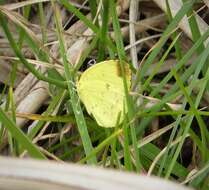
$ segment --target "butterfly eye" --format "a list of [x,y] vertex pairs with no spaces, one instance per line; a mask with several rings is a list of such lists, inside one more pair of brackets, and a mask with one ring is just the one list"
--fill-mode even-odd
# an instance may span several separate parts
[[94,65],[96,64],[96,60],[94,59],[90,59],[92,60],[88,61],[87,66],[87,68],[89,68]]

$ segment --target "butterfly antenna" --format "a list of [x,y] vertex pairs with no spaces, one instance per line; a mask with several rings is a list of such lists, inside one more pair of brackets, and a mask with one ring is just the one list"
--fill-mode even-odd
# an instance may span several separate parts
[[94,65],[96,64],[96,60],[94,59],[90,59],[92,60],[88,61],[87,66],[87,68],[89,68]]

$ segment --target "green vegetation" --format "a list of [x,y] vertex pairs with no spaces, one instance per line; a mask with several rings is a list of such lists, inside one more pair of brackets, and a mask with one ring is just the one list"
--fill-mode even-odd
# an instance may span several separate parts
[[[132,1],[123,0],[119,2],[112,0],[77,1],[61,0],[43,0],[35,1],[31,0],[18,3],[4,1],[0,1],[0,112],[0,149],[1,155],[17,157],[28,156],[41,159],[52,159],[92,165],[96,165],[140,173],[146,173],[177,181],[198,189],[205,190],[209,189],[209,107],[209,90],[208,86],[209,74],[209,47],[208,43],[209,35],[209,19],[208,8],[204,1],[192,0],[179,0],[182,4],[177,11],[168,0],[161,6],[157,3],[142,1],[138,3],[139,9],[135,14],[137,21],[129,21],[129,13],[135,9],[129,5]],[[118,59],[122,73],[126,99],[128,106],[128,113],[122,124],[114,128],[103,128],[97,125],[96,121],[88,114],[78,96],[76,89],[76,83],[80,75],[94,61],[98,62],[109,59]],[[132,71],[132,89],[128,89],[125,74],[125,62],[129,64]],[[134,32],[129,25],[134,24],[135,28],[136,44],[130,44],[129,34]],[[131,52],[134,47],[136,48],[135,59]],[[161,19],[161,23],[151,21],[156,18]],[[187,20],[186,24],[180,24],[183,18]],[[137,66],[132,63],[137,57],[138,61]],[[199,27],[200,22],[204,23],[202,28]],[[159,9],[164,6],[164,10]]]

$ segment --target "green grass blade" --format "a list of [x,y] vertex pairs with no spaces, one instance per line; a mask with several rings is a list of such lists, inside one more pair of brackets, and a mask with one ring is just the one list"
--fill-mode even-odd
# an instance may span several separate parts
[[[177,60],[179,60],[183,57],[182,56],[180,45],[180,41],[178,39],[175,44],[176,56]],[[172,14],[170,9],[169,2],[170,1],[166,0],[167,13],[169,22],[171,22],[173,18],[172,19]],[[174,33],[172,35],[173,40],[178,36],[176,31],[174,31]]]
[[[98,34],[99,38],[101,38],[101,36],[100,29],[95,25],[94,25],[92,21],[91,21],[77,9],[67,0],[60,0],[60,3],[65,6],[65,8],[74,14],[81,20],[96,34]],[[116,49],[110,38],[107,38],[107,42],[108,46],[111,50],[111,51],[116,52]]]
[[[129,94],[127,86],[127,82],[125,76],[125,67],[124,62],[126,59],[126,57],[123,43],[120,26],[116,11],[116,7],[114,2],[112,1],[110,1],[110,11],[112,16],[114,32],[115,32],[115,38],[118,54],[120,62],[120,66],[122,73],[126,99],[128,110],[128,120],[131,121],[134,116],[134,112],[133,101]],[[133,123],[130,124],[131,131],[131,135],[132,141],[134,148],[135,157],[136,161],[136,168],[139,173],[141,166],[139,155],[139,151],[137,147],[137,139],[135,129],[135,127]]]
[[142,67],[137,74],[136,84],[144,78],[144,75],[149,67],[153,62],[157,55],[160,51],[163,46],[171,34],[176,28],[178,24],[180,21],[184,16],[191,8],[195,1],[196,0],[191,0],[183,5],[182,7],[173,19],[171,23],[168,26],[165,31],[164,31],[162,36],[158,42],[157,46],[155,47],[147,59],[144,63]]
[[124,164],[127,171],[133,171],[133,168],[131,160],[129,144],[129,139],[130,129],[129,129],[127,124],[125,120],[123,126],[124,142]]
[[11,32],[10,32],[5,19],[1,13],[0,14],[0,19],[1,25],[10,43],[10,44],[14,51],[16,55],[28,70],[29,70],[40,80],[41,80],[54,84],[63,88],[66,88],[66,83],[62,82],[64,81],[59,81],[55,79],[47,77],[34,68],[34,66],[29,63],[28,62],[22,54],[19,48],[13,38]]
[[[168,178],[169,177],[175,161],[176,161],[177,158],[179,154],[184,141],[183,141],[178,145],[172,160],[171,161],[170,165],[167,172],[166,173],[166,178]],[[201,60],[199,64],[199,68],[196,71],[196,78],[194,74],[194,79],[197,78],[200,72],[202,67],[207,59],[209,52],[209,50],[208,52],[206,48],[201,58]],[[198,106],[201,99],[203,93],[206,87],[207,81],[209,80],[206,80],[202,85],[201,91],[199,92],[195,102],[195,107],[197,107]],[[183,132],[183,136],[185,136],[188,132],[192,122],[193,118],[193,116],[190,116],[186,124],[186,126]],[[192,89],[190,87],[189,92],[190,95]],[[207,72],[209,75],[209,68]],[[184,105],[185,107],[186,103],[186,101]],[[208,49],[209,47],[209,46],[207,47]],[[194,83],[194,80],[193,81]],[[204,156],[204,153],[203,154]]]
[[99,62],[103,60],[104,60],[105,56],[105,49],[107,45],[106,40],[107,42],[108,29],[109,13],[109,0],[103,0],[103,11],[101,17],[102,15],[102,22],[101,33],[101,37],[99,41],[98,48],[98,60],[97,58],[98,62]]
[[15,124],[12,120],[10,120],[8,116],[6,114],[2,109],[0,106],[0,120],[4,125],[4,127],[8,129],[8,130],[12,135],[25,150],[27,150],[30,156],[35,158],[44,159],[46,158],[40,151],[29,139]]
[[158,71],[164,62],[169,53],[173,47],[177,42],[180,36],[180,33],[179,35],[175,37],[171,44],[169,46],[165,53],[164,53],[162,57],[155,67],[154,68],[152,72],[149,76],[147,80],[145,81],[140,90],[143,91],[145,90],[150,83],[154,77],[155,75]]
[[[74,112],[78,128],[79,132],[81,136],[82,141],[86,155],[89,155],[93,148],[90,137],[89,136],[86,123],[81,107],[80,102],[75,90],[74,89],[75,84],[74,79],[73,73],[74,73],[72,65],[69,63],[67,58],[66,53],[64,41],[64,39],[62,35],[62,26],[60,22],[60,16],[58,8],[56,6],[52,0],[52,5],[55,12],[55,20],[57,33],[60,46],[60,51],[63,61],[64,66],[65,76],[68,82],[67,84],[68,86],[68,90],[70,97],[71,104]],[[94,156],[87,162],[90,164],[96,164],[96,156]]]
[[123,130],[121,129],[119,129],[113,133],[103,141],[98,146],[94,148],[92,152],[87,156],[78,162],[80,163],[84,163],[92,157],[94,156],[106,146],[110,144],[111,144],[112,141],[121,134]]

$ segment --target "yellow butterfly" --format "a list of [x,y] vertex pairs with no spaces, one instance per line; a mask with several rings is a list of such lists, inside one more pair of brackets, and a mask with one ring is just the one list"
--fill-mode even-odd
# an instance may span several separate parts
[[[125,94],[122,73],[121,73],[119,61],[113,60],[104,61],[99,63],[92,66],[83,73],[80,78],[77,84],[77,90],[79,97],[85,106],[88,113],[94,117],[98,124],[103,127],[114,127],[119,124],[124,120],[124,116],[127,111],[127,107],[125,99]],[[127,81],[128,89],[130,89],[131,81],[131,72],[127,63],[125,66],[125,76]]]

